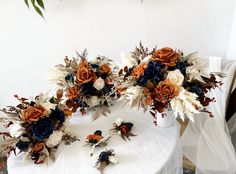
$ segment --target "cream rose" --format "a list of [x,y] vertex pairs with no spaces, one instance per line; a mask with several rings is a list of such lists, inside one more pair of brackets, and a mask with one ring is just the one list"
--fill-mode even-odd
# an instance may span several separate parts
[[101,90],[105,85],[105,82],[104,81],[101,77],[99,78],[94,82],[93,87],[97,89],[97,90]]
[[167,77],[167,78],[170,82],[180,86],[182,86],[184,80],[184,76],[183,75],[180,71],[181,70],[177,69],[173,71],[169,71]]
[[54,133],[50,135],[50,136],[46,142],[46,145],[50,148],[57,146],[61,141],[64,134],[62,131],[54,131]]

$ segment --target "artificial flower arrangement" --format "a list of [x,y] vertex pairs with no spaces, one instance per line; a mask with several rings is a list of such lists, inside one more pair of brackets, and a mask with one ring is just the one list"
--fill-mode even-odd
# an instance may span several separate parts
[[1,132],[0,135],[4,135],[3,136],[5,140],[2,146],[2,153],[8,155],[12,152],[16,153],[17,148],[19,153],[24,152],[26,153],[25,158],[33,160],[35,164],[39,164],[44,162],[48,157],[53,160],[55,159],[54,153],[55,153],[59,145],[63,142],[67,145],[74,141],[78,140],[75,136],[71,136],[66,130],[65,121],[71,114],[66,105],[61,104],[61,99],[63,95],[60,89],[57,93],[56,97],[49,98],[46,94],[41,94],[36,96],[34,100],[29,100],[25,98],[21,98],[15,94],[16,99],[21,103],[16,106],[10,106],[1,110],[5,115],[0,118],[0,122],[5,125],[9,132]]
[[116,67],[112,65],[113,61],[111,59],[101,56],[96,57],[94,60],[90,61],[87,60],[87,52],[86,50],[81,54],[77,53],[78,58],[68,59],[68,57],[64,58],[65,65],[60,64],[55,66],[53,70],[54,72],[54,77],[51,78],[57,85],[65,91],[67,100],[66,99],[66,104],[72,112],[76,112],[78,108],[82,115],[86,114],[88,110],[94,110],[92,118],[94,120],[100,115],[107,115],[107,113],[110,113],[109,106],[113,104],[113,100],[116,96],[115,89],[115,73]]
[[130,103],[132,107],[144,108],[144,112],[149,109],[151,114],[154,118],[154,124],[156,121],[157,113],[161,113],[163,118],[166,114],[166,110],[173,110],[175,118],[179,116],[183,121],[186,115],[193,122],[193,113],[206,112],[211,116],[214,116],[205,108],[216,99],[207,97],[207,93],[212,89],[217,87],[222,84],[216,80],[215,74],[207,74],[204,64],[197,54],[196,52],[186,56],[179,50],[174,50],[168,47],[156,50],[156,48],[150,51],[141,44],[132,52],[123,57],[128,65],[119,71],[120,83],[118,87],[120,90],[121,100]]

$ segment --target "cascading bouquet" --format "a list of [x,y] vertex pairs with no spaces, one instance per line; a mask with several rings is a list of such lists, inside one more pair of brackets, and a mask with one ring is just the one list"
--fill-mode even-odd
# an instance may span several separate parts
[[25,159],[32,159],[35,164],[43,163],[48,157],[53,160],[55,159],[55,155],[56,150],[61,142],[63,142],[67,145],[74,141],[78,140],[75,136],[71,136],[66,130],[65,121],[71,114],[66,105],[61,104],[62,91],[58,91],[56,97],[48,98],[46,94],[41,94],[36,96],[34,100],[29,100],[25,98],[21,98],[15,94],[15,97],[19,100],[20,104],[16,106],[10,106],[1,110],[5,115],[0,118],[0,123],[5,125],[9,132],[0,132],[4,139],[5,140],[2,145],[2,153],[9,156],[12,151],[16,154],[17,148],[20,152],[26,152]]
[[87,52],[86,50],[81,54],[77,53],[78,58],[68,59],[68,57],[64,58],[65,65],[60,64],[55,66],[53,70],[53,75],[52,80],[61,88],[65,91],[67,100],[66,99],[66,104],[72,112],[76,112],[78,108],[83,116],[89,110],[94,110],[92,119],[94,120],[100,115],[106,115],[110,112],[109,107],[113,102],[113,100],[116,95],[114,86],[115,80],[115,75],[114,71],[118,68],[112,65],[112,60],[102,56],[97,56],[94,60],[90,61],[87,60]]
[[179,50],[174,50],[168,47],[157,50],[155,47],[151,52],[140,43],[140,47],[136,47],[135,51],[122,57],[129,64],[119,71],[120,81],[119,87],[121,96],[120,100],[131,103],[132,107],[144,108],[144,112],[149,109],[151,114],[154,118],[154,123],[156,123],[156,118],[158,112],[164,117],[167,110],[173,110],[175,117],[181,116],[179,117],[184,120],[186,115],[190,120],[194,121],[193,116],[194,113],[205,112],[209,113],[210,116],[214,116],[205,108],[216,99],[207,97],[207,94],[211,88],[212,90],[222,84],[216,80],[215,74],[207,74],[204,66],[204,62],[200,59],[196,52],[186,56]]

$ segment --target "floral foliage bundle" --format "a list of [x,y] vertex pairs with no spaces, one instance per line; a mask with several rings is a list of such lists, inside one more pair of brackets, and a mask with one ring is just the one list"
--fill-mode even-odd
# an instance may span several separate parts
[[9,131],[10,132],[1,132],[0,135],[2,135],[5,140],[2,146],[2,153],[8,155],[13,151],[16,155],[16,148],[21,152],[18,153],[24,152],[26,153],[25,157],[33,160],[35,164],[43,163],[47,157],[49,157],[54,160],[54,154],[60,143],[64,141],[65,144],[69,144],[77,140],[77,138],[66,133],[66,127],[64,123],[67,118],[72,114],[65,105],[61,104],[62,91],[58,90],[56,97],[48,98],[46,94],[41,94],[36,96],[34,100],[29,100],[25,98],[20,98],[19,96],[15,95],[20,104],[16,106],[10,106],[1,110],[6,115],[0,118],[0,122],[4,124]]
[[78,58],[68,59],[67,56],[64,60],[66,65],[61,64],[54,67],[54,76],[52,79],[59,87],[63,88],[66,92],[66,104],[72,112],[76,112],[78,108],[82,114],[82,115],[86,114],[86,110],[91,109],[95,110],[93,115],[93,119],[95,119],[100,115],[105,115],[110,112],[108,108],[112,103],[115,96],[115,77],[114,72],[116,68],[112,66],[112,60],[102,56],[97,56],[94,60],[90,61],[87,60],[87,54],[86,50],[81,54],[77,53]]
[[120,100],[127,102],[131,102],[131,106],[141,108],[145,111],[149,109],[152,115],[156,120],[156,114],[161,112],[163,117],[166,110],[173,110],[175,117],[180,116],[181,120],[186,116],[193,121],[193,113],[206,112],[211,116],[214,116],[205,108],[215,99],[207,97],[207,93],[212,89],[218,87],[222,83],[217,81],[214,74],[207,74],[204,66],[204,62],[200,59],[196,52],[186,56],[179,50],[174,50],[168,47],[157,50],[155,47],[151,52],[141,44],[132,52],[124,57],[128,65],[119,71],[120,82],[121,96]]

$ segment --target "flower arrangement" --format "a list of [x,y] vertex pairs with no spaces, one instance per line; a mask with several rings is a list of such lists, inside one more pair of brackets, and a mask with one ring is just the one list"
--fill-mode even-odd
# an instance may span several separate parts
[[10,106],[1,110],[6,115],[0,118],[0,122],[4,124],[9,131],[10,132],[1,132],[0,135],[3,135],[5,141],[2,146],[3,154],[9,155],[13,151],[16,155],[16,149],[19,149],[20,153],[25,151],[26,155],[25,157],[33,160],[35,164],[43,163],[47,157],[54,159],[54,154],[60,143],[64,141],[66,145],[77,140],[77,138],[66,133],[66,127],[64,123],[67,118],[72,114],[65,105],[61,104],[62,91],[58,90],[56,97],[48,98],[46,94],[41,94],[36,96],[34,100],[29,100],[25,98],[21,98],[15,94],[15,98],[21,103],[16,106]]
[[87,60],[87,52],[86,50],[81,54],[77,53],[78,58],[68,59],[68,57],[64,58],[65,65],[59,64],[53,69],[54,73],[54,77],[51,78],[57,85],[65,91],[67,100],[66,99],[66,104],[72,112],[76,112],[78,108],[82,114],[82,115],[86,114],[86,110],[94,110],[93,117],[92,117],[94,121],[99,115],[106,115],[110,112],[108,108],[111,104],[116,95],[115,90],[115,76],[114,72],[117,68],[112,66],[112,60],[102,56],[97,56],[94,60],[90,61]]
[[117,88],[122,89],[120,93],[121,96],[120,100],[125,101],[125,103],[130,102],[132,107],[144,108],[144,112],[149,109],[151,114],[154,118],[154,123],[156,123],[156,117],[157,113],[161,113],[162,116],[165,116],[165,110],[173,110],[175,117],[180,116],[181,120],[186,116],[193,121],[193,113],[206,112],[211,116],[214,116],[205,108],[216,99],[210,98],[205,95],[211,90],[222,84],[216,80],[215,74],[207,74],[203,63],[196,52],[186,56],[179,50],[174,50],[168,47],[159,49],[154,48],[151,52],[140,43],[139,47],[129,54],[122,57],[128,65],[119,71],[120,82],[121,82]]

